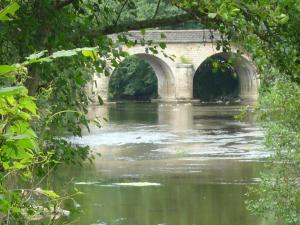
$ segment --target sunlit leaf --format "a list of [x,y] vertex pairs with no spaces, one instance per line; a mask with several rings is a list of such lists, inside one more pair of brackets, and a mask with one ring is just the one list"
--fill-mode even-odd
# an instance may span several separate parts
[[12,19],[8,16],[11,15],[9,16],[14,16],[16,12],[20,7],[18,3],[14,2],[12,3],[0,11],[0,21],[5,21],[10,20]]
[[214,19],[217,15],[217,13],[208,13],[208,17],[212,19]]
[[43,56],[49,51],[46,50],[36,53],[29,55],[31,56],[26,57],[27,60],[32,60],[39,59]]
[[94,60],[96,60],[96,52],[93,50],[82,50],[82,53],[85,57],[89,57],[93,59]]
[[16,71],[17,69],[18,68],[14,65],[0,65],[0,75],[6,74],[12,72]]
[[31,98],[27,97],[25,98],[21,98],[19,101],[19,105],[23,108],[27,109],[29,111],[34,114],[36,114],[37,107],[33,100]]
[[23,86],[18,86],[14,87],[8,87],[0,88],[0,97],[10,96],[19,94],[23,94],[27,92],[27,89]]
[[63,51],[58,51],[52,54],[51,57],[55,58],[64,57],[68,57],[76,55],[78,53],[74,50],[61,50]]
[[60,196],[58,194],[51,190],[45,190],[40,188],[36,188],[35,191],[37,192],[45,195],[52,198],[59,198]]

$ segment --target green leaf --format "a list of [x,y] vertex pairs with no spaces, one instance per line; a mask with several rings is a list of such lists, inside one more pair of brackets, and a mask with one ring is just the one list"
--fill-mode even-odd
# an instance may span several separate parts
[[29,135],[25,134],[20,134],[22,135],[17,135],[10,138],[10,140],[19,140],[31,138]]
[[104,104],[104,102],[102,98],[98,95],[97,97],[98,99],[99,104],[102,105]]
[[96,60],[96,52],[93,50],[82,50],[82,53],[85,57],[89,57],[93,59],[94,60]]
[[35,132],[34,132],[30,126],[30,124],[26,121],[22,121],[18,120],[20,121],[16,121],[13,125],[9,127],[8,132],[12,134],[26,134],[30,136],[32,138],[36,138],[37,136]]
[[15,96],[8,96],[6,99],[8,103],[12,106],[16,106],[18,104],[14,97]]
[[33,60],[39,59],[43,56],[49,51],[45,50],[37,53],[36,53],[29,55],[31,56],[26,57],[26,59],[30,61]]
[[281,14],[278,19],[280,20],[278,22],[281,24],[286,24],[289,20],[289,16],[285,14]]
[[15,169],[23,169],[27,167],[27,166],[21,163],[18,162],[14,163],[14,164],[12,168]]
[[51,57],[55,58],[64,57],[68,57],[76,55],[78,53],[74,50],[61,50],[63,51],[58,51],[54,53],[53,53]]
[[20,8],[19,4],[15,2],[13,2],[2,10],[0,12],[0,21],[6,21],[11,20],[9,16],[8,15],[14,16],[16,11]]
[[45,58],[36,59],[32,59],[28,61],[26,61],[23,63],[22,64],[23,66],[27,66],[32,64],[37,63],[50,62],[54,60],[49,57],[45,57]]
[[146,31],[145,29],[141,29],[141,34],[144,35],[145,35]]
[[8,162],[3,162],[3,164],[2,165],[5,170],[9,169],[9,167],[10,167]]
[[8,155],[6,156],[12,159],[19,159],[17,160],[24,159],[28,159],[33,157],[33,155],[29,153],[24,149],[23,148],[19,148],[16,150],[10,149],[10,151],[8,151],[6,155]]
[[22,108],[26,109],[32,113],[32,114],[36,115],[36,113],[37,107],[35,103],[31,98],[28,97],[24,98],[26,97],[22,98],[19,100],[19,104]]
[[58,194],[51,190],[46,190],[39,188],[35,189],[36,192],[37,190],[37,192],[45,195],[52,198],[59,198],[60,196]]
[[14,65],[0,65],[0,75],[2,75],[8,73],[13,72],[17,70],[17,67]]
[[167,43],[162,42],[158,44],[160,45],[159,46],[163,49],[165,49],[167,47],[166,44]]
[[208,13],[208,17],[212,19],[214,19],[217,15],[217,13]]
[[0,88],[0,97],[12,96],[13,95],[23,94],[27,92],[27,89],[23,86],[18,86],[14,87],[10,87]]

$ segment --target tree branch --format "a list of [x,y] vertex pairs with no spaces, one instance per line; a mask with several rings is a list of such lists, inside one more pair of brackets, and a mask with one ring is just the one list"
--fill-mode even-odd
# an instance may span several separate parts
[[156,15],[157,16],[161,2],[161,0],[158,0],[157,6],[154,14],[152,18],[153,19],[155,19]]
[[117,25],[118,22],[125,7],[128,2],[128,0],[125,0],[119,12],[116,20],[114,24],[115,25]]

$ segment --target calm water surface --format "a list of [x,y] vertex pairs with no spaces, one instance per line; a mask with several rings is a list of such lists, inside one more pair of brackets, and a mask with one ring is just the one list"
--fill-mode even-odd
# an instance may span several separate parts
[[72,142],[91,146],[94,153],[101,153],[101,157],[96,157],[93,165],[87,164],[80,168],[64,168],[56,174],[56,181],[58,185],[65,185],[74,186],[86,194],[76,197],[76,202],[84,212],[73,216],[70,220],[76,220],[71,224],[92,225],[225,225],[266,225],[266,221],[250,215],[247,211],[244,204],[247,185],[256,183],[263,166],[263,160],[269,153],[262,147],[263,135],[261,130],[250,118],[245,122],[237,122],[232,117],[240,112],[241,106],[204,106],[188,104],[123,103],[119,104],[91,108],[90,117],[106,117],[110,122],[103,121],[101,129],[94,127],[90,134],[86,133],[82,138],[71,138]]

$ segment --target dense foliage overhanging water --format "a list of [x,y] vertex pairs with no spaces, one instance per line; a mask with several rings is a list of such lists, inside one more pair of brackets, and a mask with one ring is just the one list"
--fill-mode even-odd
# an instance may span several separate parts
[[241,106],[204,106],[188,104],[157,104],[126,103],[92,108],[90,112],[91,117],[99,116],[109,118],[109,123],[100,128],[93,128],[91,134],[87,133],[81,138],[71,138],[72,142],[91,146],[94,153],[101,153],[101,157],[97,157],[93,165],[86,165],[82,168],[65,168],[55,177],[59,186],[71,180],[74,186],[85,193],[76,199],[84,213],[75,215],[70,219],[76,219],[77,224],[97,224],[156,225],[160,224],[181,225],[199,224],[218,225],[254,225],[266,223],[250,215],[247,211],[244,204],[248,184],[255,184],[259,173],[262,168],[262,159],[268,156],[269,152],[264,150],[262,145],[263,137],[262,131],[250,118],[244,122],[235,121],[232,117],[240,112]]

